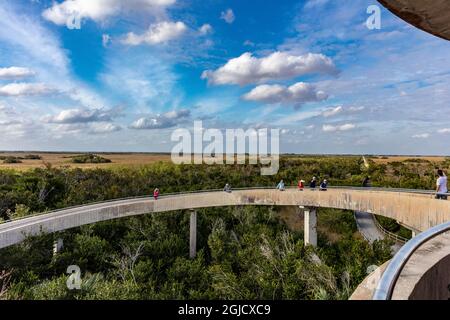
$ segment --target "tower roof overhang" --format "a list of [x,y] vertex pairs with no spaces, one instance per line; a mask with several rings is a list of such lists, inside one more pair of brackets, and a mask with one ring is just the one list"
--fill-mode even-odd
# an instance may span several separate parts
[[434,0],[430,1],[418,0],[378,0],[380,3],[400,18],[418,28],[443,39],[450,40],[450,1],[446,0]]

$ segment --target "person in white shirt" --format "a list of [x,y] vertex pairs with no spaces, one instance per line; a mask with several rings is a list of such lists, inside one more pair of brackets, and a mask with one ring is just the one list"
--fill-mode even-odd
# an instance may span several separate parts
[[436,199],[448,200],[447,199],[447,195],[448,191],[447,186],[447,177],[441,169],[437,171],[438,177],[436,184]]
[[277,184],[277,189],[281,191],[285,191],[285,185],[283,180],[282,179],[278,185]]

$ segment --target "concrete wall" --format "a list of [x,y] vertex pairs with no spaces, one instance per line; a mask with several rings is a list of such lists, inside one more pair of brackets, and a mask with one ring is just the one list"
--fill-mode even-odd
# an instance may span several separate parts
[[423,231],[431,227],[450,220],[450,201],[435,200],[431,195],[384,191],[343,189],[334,189],[324,192],[306,190],[302,192],[292,189],[284,191],[260,189],[250,190],[238,190],[231,193],[219,192],[206,192],[163,197],[156,201],[151,198],[124,200],[69,209],[7,223],[0,225],[0,249],[23,241],[26,235],[34,235],[44,232],[54,232],[68,229],[79,226],[118,218],[157,212],[166,212],[180,210],[213,207],[245,205],[259,205],[325,207],[367,212],[384,216],[395,219],[405,225],[417,230]]
[[419,247],[409,259],[403,269],[398,279],[393,292],[392,300],[450,300],[450,233],[444,233],[432,239]]
[[358,286],[349,299],[350,300],[371,300],[374,294],[380,280],[382,276],[390,261],[389,260],[379,267],[373,272],[364,279],[362,283]]
[[[450,232],[439,235],[423,244],[418,248],[408,260],[402,270],[395,285],[392,296],[392,300],[450,300]],[[350,298],[350,300],[370,300],[372,299],[379,281],[390,261],[388,261],[377,269],[370,275],[359,285]]]

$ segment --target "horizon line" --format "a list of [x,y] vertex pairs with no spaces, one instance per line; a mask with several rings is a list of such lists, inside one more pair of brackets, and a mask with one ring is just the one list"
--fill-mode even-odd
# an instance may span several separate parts
[[[81,150],[75,151],[66,151],[58,150],[60,151],[37,150],[0,150],[0,153],[34,153],[57,154],[138,154],[171,155],[171,152],[157,151],[85,151]],[[284,153],[279,153],[279,155],[288,155],[311,156],[317,155],[324,156],[379,156],[402,157],[449,157],[450,155],[440,154],[383,154],[375,153],[371,154],[367,153],[304,153],[286,152]],[[254,154],[244,153],[245,155],[252,156],[261,156],[258,154]],[[191,153],[191,155],[199,155],[196,153]],[[234,153],[234,155],[243,155],[238,153]],[[222,155],[227,155],[227,153],[222,153]]]

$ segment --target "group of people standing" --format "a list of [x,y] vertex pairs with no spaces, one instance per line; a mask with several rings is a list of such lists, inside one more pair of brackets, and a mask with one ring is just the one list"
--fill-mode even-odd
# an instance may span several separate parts
[[[316,177],[313,177],[309,184],[309,188],[314,191],[317,187],[318,182]],[[328,182],[325,178],[319,185],[319,190],[322,191],[327,191],[328,186]],[[299,191],[303,191],[305,188],[305,181],[303,180],[299,180],[297,186]],[[285,190],[285,185],[283,180],[281,180],[277,187],[278,190],[283,191]]]
[[[436,199],[447,200],[448,196],[447,177],[443,171],[440,168],[437,172],[436,193]],[[327,179],[323,179],[319,186],[319,191],[327,191],[328,185]],[[318,182],[317,178],[313,177],[309,184],[309,189],[316,190]],[[363,187],[371,187],[370,176],[367,176],[364,180],[362,184]],[[305,188],[305,180],[299,180],[297,186],[299,191],[303,191]],[[284,182],[282,179],[278,184],[276,188],[277,190],[284,191],[286,187]],[[158,200],[160,193],[159,189],[157,187],[153,193],[154,200]],[[227,183],[224,188],[224,192],[231,193],[232,191],[231,185]]]

